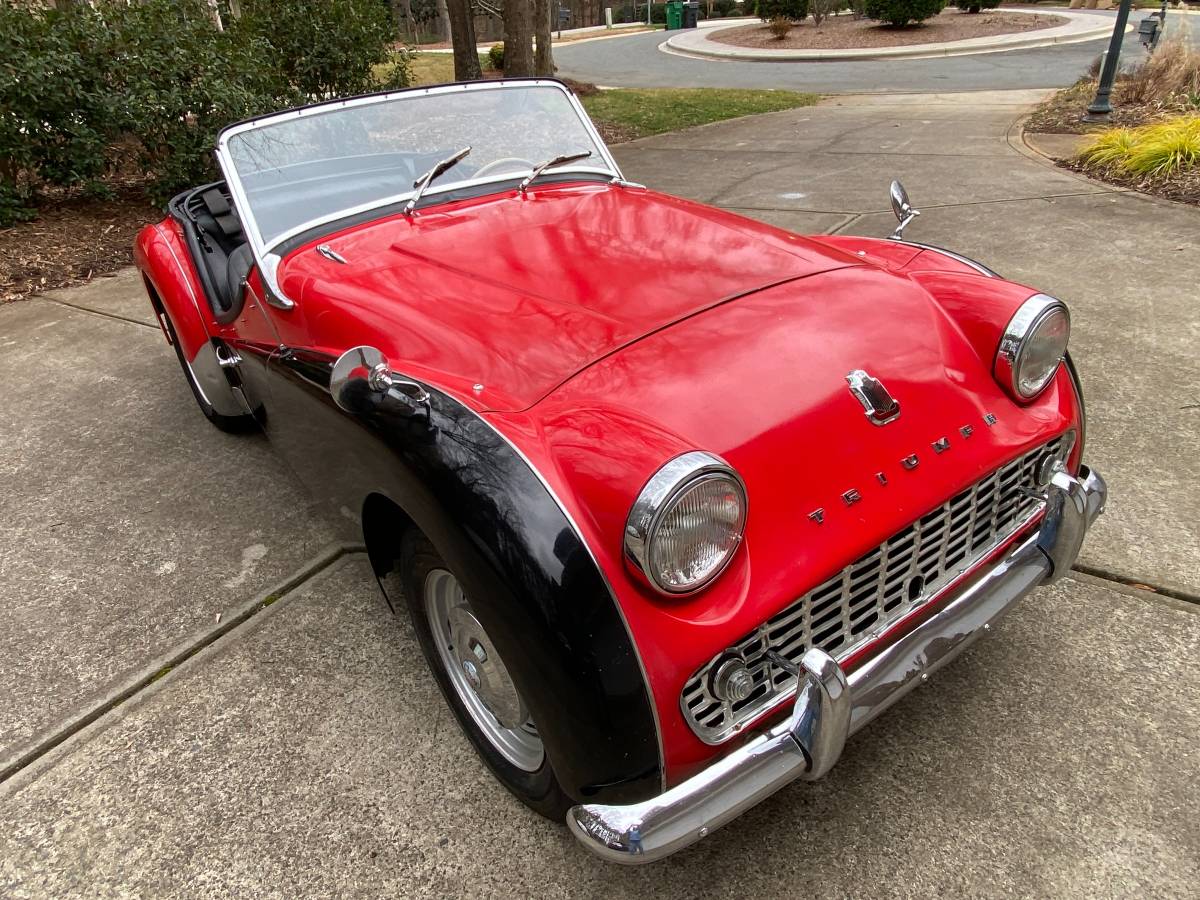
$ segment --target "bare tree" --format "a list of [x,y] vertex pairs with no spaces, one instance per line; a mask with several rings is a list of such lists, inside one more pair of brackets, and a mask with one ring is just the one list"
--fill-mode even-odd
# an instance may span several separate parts
[[553,76],[555,71],[552,50],[552,20],[556,12],[555,4],[549,0],[534,0],[534,28],[536,41],[535,56],[535,71],[538,76]]
[[447,6],[447,0],[436,0],[436,7],[441,27],[442,36],[449,41],[452,33],[448,9]]
[[504,36],[504,71],[506,76],[531,76],[535,74],[533,52],[534,0],[505,0],[503,14]]
[[479,80],[482,76],[476,44],[473,16],[469,0],[446,0],[453,51],[455,79],[459,81]]

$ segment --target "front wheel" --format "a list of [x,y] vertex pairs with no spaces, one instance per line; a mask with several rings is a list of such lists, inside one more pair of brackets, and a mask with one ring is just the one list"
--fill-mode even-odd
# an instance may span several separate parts
[[410,614],[427,662],[449,706],[485,764],[505,787],[534,811],[561,823],[571,802],[559,786],[535,723],[522,696],[456,577],[425,536],[413,529],[404,536],[399,563],[399,573]]

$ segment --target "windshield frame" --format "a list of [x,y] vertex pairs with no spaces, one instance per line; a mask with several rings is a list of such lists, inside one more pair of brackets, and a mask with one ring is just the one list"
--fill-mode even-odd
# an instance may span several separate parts
[[[623,176],[614,158],[577,98],[562,81],[548,78],[512,78],[484,81],[455,83],[382,92],[313,104],[242,121],[226,127],[218,135],[215,153],[254,256],[270,289],[278,295],[275,273],[281,259],[275,251],[297,235],[312,231],[324,225],[377,209],[383,209],[408,200],[416,193],[414,189],[313,218],[280,234],[268,245],[264,241],[235,166],[229,145],[230,140],[241,134],[305,116],[325,114],[335,110],[386,102],[404,97],[446,95],[471,91],[507,90],[546,87],[557,89],[567,98],[586,132],[601,153],[591,159],[599,159],[603,165],[575,165],[555,167],[555,174],[575,172],[623,180]],[[499,173],[479,178],[436,181],[421,195],[423,209],[440,195],[454,193],[461,195],[461,190],[480,186],[499,185],[520,180],[526,174]]]

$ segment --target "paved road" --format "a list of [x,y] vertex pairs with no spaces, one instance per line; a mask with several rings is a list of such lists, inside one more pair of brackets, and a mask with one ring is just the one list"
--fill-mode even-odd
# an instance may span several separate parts
[[[712,87],[792,89],[819,93],[938,92],[1062,87],[1075,82],[1107,45],[1107,41],[1095,41],[1048,48],[933,59],[842,62],[745,62],[691,59],[661,52],[657,48],[665,39],[662,32],[555,47],[555,58],[562,76],[608,86],[639,87]],[[1135,35],[1127,35],[1121,57],[1129,62],[1145,54]],[[1142,17],[1141,12],[1130,18],[1135,21]]]
[[[220,436],[194,410],[132,274],[0,309],[0,703],[0,749],[29,751],[18,772],[0,780],[0,896],[659,896],[1187,896],[1200,880],[1200,763],[1194,739],[1200,728],[1200,503],[1197,314],[1190,286],[1200,282],[1200,211],[1106,189],[1021,154],[1008,129],[1031,95],[985,94],[966,97],[860,97],[643,140],[617,149],[629,176],[795,229],[882,235],[891,227],[886,180],[899,173],[924,211],[911,236],[946,243],[1070,301],[1091,416],[1087,457],[1110,478],[1111,506],[1085,547],[1085,563],[1108,578],[1077,574],[1032,596],[990,637],[858,736],[827,781],[791,787],[690,851],[649,870],[614,869],[582,854],[563,828],[535,818],[497,787],[471,753],[427,676],[407,623],[391,619],[361,554],[351,553],[324,567],[303,563],[322,543],[322,529],[306,523],[303,497],[258,440]],[[268,595],[281,598],[163,676],[161,659],[214,636],[216,614],[233,615]],[[108,710],[116,684],[144,685]],[[1190,601],[1130,587],[1125,581],[1159,586]],[[299,587],[271,586],[297,567]],[[68,735],[90,708],[97,720]],[[78,379],[61,385],[64,359]]]

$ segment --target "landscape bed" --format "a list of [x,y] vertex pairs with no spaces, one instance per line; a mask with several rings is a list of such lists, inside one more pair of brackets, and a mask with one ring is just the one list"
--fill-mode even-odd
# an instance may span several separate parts
[[953,9],[947,9],[922,23],[894,28],[869,19],[840,15],[825,19],[820,26],[813,25],[810,18],[793,27],[783,39],[775,38],[768,25],[757,23],[734,28],[716,30],[708,36],[714,41],[735,46],[759,49],[850,49],[917,45],[1032,31],[1064,25],[1068,22],[1066,18],[1049,14],[998,11],[970,14]]

